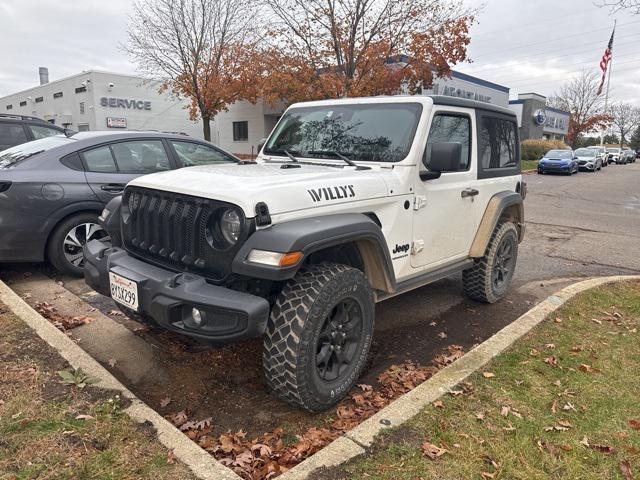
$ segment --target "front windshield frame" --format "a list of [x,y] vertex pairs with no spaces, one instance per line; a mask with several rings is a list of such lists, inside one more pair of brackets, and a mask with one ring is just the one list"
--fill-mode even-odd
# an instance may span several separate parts
[[0,168],[6,168],[13,167],[25,160],[39,154],[74,141],[74,140],[64,135],[55,135],[20,144],[0,152]]
[[[370,102],[366,103],[323,104],[312,106],[301,106],[288,109],[279,121],[264,146],[263,153],[269,156],[287,157],[285,150],[296,157],[313,160],[325,159],[338,160],[341,154],[354,162],[388,163],[399,163],[407,158],[413,146],[423,112],[423,105],[419,102]],[[295,148],[295,144],[290,143],[291,149],[275,144],[288,126],[286,122],[294,115],[298,114],[326,112],[322,119],[323,120],[333,117],[333,112],[338,111],[352,109],[351,118],[358,110],[369,109],[386,109],[400,108],[409,109],[407,113],[414,116],[411,127],[402,132],[406,137],[402,139],[393,139],[391,145],[402,149],[388,153],[394,158],[384,159],[380,157],[376,158],[376,152],[363,150],[356,152],[335,147],[335,136],[328,139],[331,143],[302,150]],[[374,148],[374,139],[361,137],[365,146],[369,141],[369,147]],[[318,137],[323,134],[318,128]],[[346,111],[335,116],[339,118]],[[396,145],[397,140],[402,140],[400,144]],[[382,138],[378,137],[376,141],[380,142]],[[320,138],[321,143],[327,139]],[[355,127],[347,126],[347,129]]]
[[573,156],[571,151],[569,150],[550,150],[545,154],[545,158],[571,159]]

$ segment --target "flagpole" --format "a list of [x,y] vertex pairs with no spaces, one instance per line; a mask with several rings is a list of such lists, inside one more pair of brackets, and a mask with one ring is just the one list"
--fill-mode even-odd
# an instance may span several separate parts
[[[604,113],[606,116],[608,109],[608,101],[610,82],[611,74],[613,59],[613,54],[611,51],[611,56],[608,67],[607,78],[607,83],[605,95]],[[605,129],[601,134],[601,139],[600,146],[602,147],[604,144],[604,134],[607,129]],[[617,24],[617,19],[614,19],[614,32]]]

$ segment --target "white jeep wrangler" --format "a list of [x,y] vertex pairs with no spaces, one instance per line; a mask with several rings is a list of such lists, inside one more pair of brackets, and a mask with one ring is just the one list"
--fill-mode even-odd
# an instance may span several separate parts
[[526,186],[521,179],[517,119],[508,109],[458,98],[431,96],[396,96],[311,102],[292,105],[282,117],[254,162],[200,166],[143,176],[129,183],[122,197],[109,204],[100,219],[113,238],[122,238],[121,248],[90,241],[85,247],[85,279],[96,290],[113,298],[130,317],[215,344],[262,336],[264,341],[264,370],[269,387],[283,400],[315,412],[334,406],[354,386],[366,360],[374,331],[375,303],[461,271],[466,295],[481,302],[495,302],[505,295],[513,276],[519,244],[524,234],[523,200]]

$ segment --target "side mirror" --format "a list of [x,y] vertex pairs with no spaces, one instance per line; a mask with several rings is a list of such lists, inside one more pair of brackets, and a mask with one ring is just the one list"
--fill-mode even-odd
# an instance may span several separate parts
[[266,142],[266,138],[262,138],[259,142],[257,146],[257,154],[259,154],[264,146]]
[[459,170],[459,165],[462,152],[462,144],[453,142],[436,142],[431,145],[431,151],[428,165],[426,155],[423,161],[428,171],[420,174],[421,179],[426,180],[438,178],[442,172],[453,172]]
[[64,134],[66,137],[70,137],[79,132],[77,132],[71,129],[67,128],[64,129]]

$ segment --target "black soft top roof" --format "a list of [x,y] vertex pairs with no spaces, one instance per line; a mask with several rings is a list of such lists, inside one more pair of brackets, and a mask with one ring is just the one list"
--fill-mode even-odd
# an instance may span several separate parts
[[450,96],[436,95],[429,95],[429,97],[433,99],[435,105],[441,105],[476,109],[494,112],[516,117],[516,114],[510,109],[483,102]]

